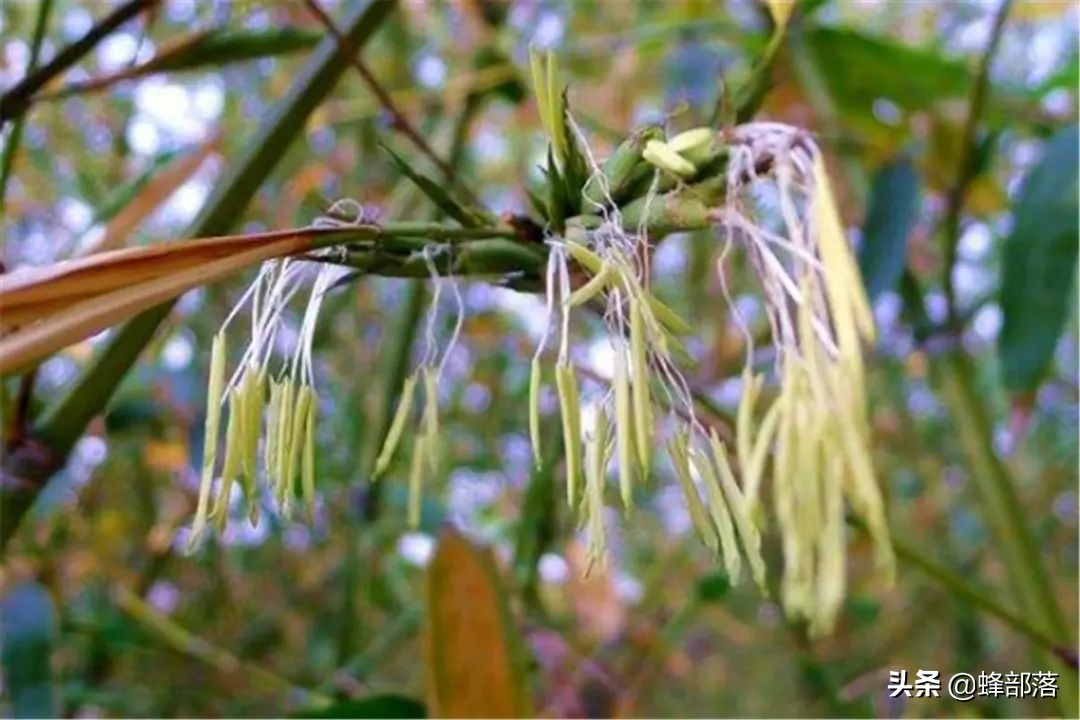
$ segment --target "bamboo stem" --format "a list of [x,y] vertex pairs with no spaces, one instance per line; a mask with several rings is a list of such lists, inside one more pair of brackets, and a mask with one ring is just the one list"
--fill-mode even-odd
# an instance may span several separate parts
[[266,689],[287,697],[299,690],[312,704],[328,704],[333,701],[325,694],[300,689],[288,680],[261,667],[244,662],[228,651],[192,633],[154,608],[126,587],[116,586],[113,592],[114,600],[118,606],[145,630],[175,651],[206,664],[225,674],[242,673]]
[[1026,636],[1032,643],[1042,647],[1058,656],[1075,670],[1077,666],[1076,652],[1029,621],[1024,617],[995,600],[989,590],[974,586],[944,566],[940,565],[894,534],[892,538],[892,543],[898,559],[918,569],[943,586],[955,595],[968,601],[1022,635]]
[[[973,384],[974,370],[969,359],[958,351],[951,351],[939,358],[934,373],[951,414],[970,465],[971,475],[983,506],[984,517],[996,541],[1011,587],[1023,611],[1033,617],[1033,623],[1041,632],[1057,639],[1055,647],[1075,647],[1054,594],[1052,583],[1042,564],[1039,549],[1024,515],[1024,508],[1008,470],[994,449],[992,432],[985,409]],[[1059,704],[1066,713],[1074,712],[1076,705],[1077,679],[1074,673],[1062,673],[1059,685]],[[1056,649],[1052,658],[1062,660],[1062,654]]]
[[943,221],[944,261],[943,291],[945,296],[948,316],[947,323],[950,328],[958,327],[959,316],[954,288],[953,271],[956,263],[960,232],[960,222],[967,192],[978,171],[977,162],[976,131],[985,109],[990,87],[990,70],[1003,34],[1005,24],[1014,0],[1003,0],[996,11],[990,37],[981,59],[978,74],[974,82],[960,147],[960,154],[956,177],[946,196],[946,213]]

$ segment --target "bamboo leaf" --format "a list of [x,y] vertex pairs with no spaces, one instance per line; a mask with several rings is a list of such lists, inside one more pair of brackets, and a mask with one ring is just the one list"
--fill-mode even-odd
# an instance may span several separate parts
[[479,227],[484,224],[470,209],[452,197],[442,185],[411,167],[408,163],[388,146],[383,143],[382,147],[389,155],[396,168],[418,186],[439,209],[465,227]]
[[1002,282],[998,298],[1003,312],[1003,324],[998,343],[1003,383],[1012,391],[1034,390],[1046,370],[1075,299],[1071,290],[1077,265],[1078,211],[1078,129],[1074,125],[1061,131],[1045,145],[1043,157],[1027,176],[1014,205],[1014,227],[1005,244]]
[[896,287],[905,267],[908,239],[919,215],[920,193],[919,177],[910,161],[905,158],[884,165],[874,176],[859,252],[859,263],[866,289],[871,299]]
[[530,205],[534,211],[539,216],[541,220],[546,221],[549,219],[549,210],[546,202],[536,191],[529,187],[525,187],[524,189]]
[[101,76],[69,84],[54,91],[42,93],[40,99],[58,99],[78,94],[102,91],[120,82],[166,72],[187,72],[217,68],[234,63],[295,53],[315,47],[321,34],[291,27],[255,31],[224,28],[201,29],[184,34],[161,46],[157,53],[143,63]]
[[[69,313],[73,304],[121,291],[129,291],[155,280],[174,281],[176,275],[193,269],[217,267],[216,263],[244,254],[247,264],[228,264],[236,271],[261,260],[305,250],[311,247],[318,233],[301,230],[207,238],[194,241],[177,241],[98,254],[39,268],[25,268],[0,276],[0,329],[6,330],[37,320],[43,320],[58,312]],[[225,275],[208,276],[204,282],[211,282]],[[195,285],[181,285],[178,294]]]
[[424,629],[427,705],[433,717],[524,717],[530,714],[521,654],[511,621],[507,595],[502,586],[490,551],[476,548],[449,526],[442,533],[427,575],[427,610]]
[[12,716],[16,718],[58,717],[58,710],[51,668],[51,658],[56,636],[56,615],[52,599],[39,584],[28,582],[10,589],[0,604],[0,616],[3,620],[4,638],[0,655],[6,693],[10,699]]
[[106,225],[104,235],[95,245],[85,251],[84,255],[123,247],[131,233],[202,166],[205,160],[217,153],[221,140],[215,136],[205,142],[189,154],[180,157],[172,161],[167,167],[156,174],[131,197]]
[[562,175],[565,185],[565,191],[572,214],[578,214],[581,210],[581,203],[582,195],[590,174],[586,161],[570,123],[569,109],[566,89],[563,89],[559,97],[558,106],[558,117],[561,124],[561,135],[564,146],[563,169]]
[[254,247],[247,246],[223,258],[199,264],[169,275],[126,286],[120,284],[119,289],[83,300],[0,339],[0,376],[9,373],[120,322],[177,297],[188,290],[220,279],[270,258],[295,253],[308,245],[308,240],[294,235],[275,242]]
[[158,54],[143,65],[144,72],[189,71],[210,67],[216,68],[226,64],[299,52],[314,47],[323,34],[294,27],[279,28],[269,28],[256,31],[219,28],[189,36],[186,40],[161,49]]
[[[925,110],[943,101],[967,96],[974,80],[972,70],[963,59],[951,57],[934,49],[914,46],[894,41],[884,36],[861,32],[849,27],[818,26],[806,33],[806,39],[821,68],[843,68],[843,72],[828,72],[825,79],[847,122],[863,117],[869,123],[873,116],[871,110],[875,100],[884,97],[907,111]],[[1037,109],[1034,99],[1021,90],[998,86],[991,93],[990,115],[999,117],[1015,108],[1014,115],[1030,117]]]

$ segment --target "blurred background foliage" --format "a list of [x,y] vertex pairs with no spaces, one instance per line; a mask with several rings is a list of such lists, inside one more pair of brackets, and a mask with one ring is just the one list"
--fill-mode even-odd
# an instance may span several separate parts
[[[1070,713],[1050,700],[888,699],[888,670],[959,672],[1055,670],[1075,679],[1075,622],[1057,629],[1027,607],[978,489],[988,473],[1016,491],[1008,513],[1027,527],[1062,618],[1077,616],[1077,465],[1076,198],[1077,6],[1066,1],[1012,3],[991,62],[984,57],[1001,10],[996,3],[810,0],[791,19],[759,117],[810,127],[826,149],[881,327],[869,377],[875,457],[895,537],[1050,636],[1074,662],[1051,665],[1024,634],[952,586],[905,562],[892,589],[870,582],[870,547],[857,531],[850,539],[851,588],[836,634],[813,643],[751,586],[731,587],[693,535],[678,492],[661,469],[628,519],[610,509],[613,538],[608,566],[583,577],[585,547],[551,490],[551,476],[531,476],[525,412],[529,355],[544,318],[539,297],[467,282],[464,339],[451,356],[443,409],[451,470],[426,496],[421,530],[406,529],[402,468],[373,488],[365,472],[426,299],[411,281],[372,278],[343,286],[330,297],[315,340],[320,385],[319,504],[311,526],[267,516],[254,528],[236,518],[222,540],[182,555],[196,490],[210,339],[245,284],[242,277],[185,295],[4,550],[3,573],[3,711],[17,715],[277,715],[295,712],[398,716],[467,712],[478,691],[452,673],[473,662],[489,681],[482,695],[488,713],[605,716],[998,716]],[[17,139],[5,126],[4,268],[45,265],[85,253],[182,237],[209,195],[239,161],[259,124],[280,104],[326,31],[303,2],[166,0],[112,32],[34,97]],[[456,144],[454,170],[494,212],[529,212],[525,186],[538,180],[546,142],[523,73],[530,43],[557,52],[573,109],[601,158],[635,126],[667,117],[673,130],[722,121],[773,31],[768,7],[752,2],[411,1],[389,14],[363,48],[363,59],[403,112],[444,157]],[[428,219],[433,209],[405,182],[378,142],[412,152],[354,69],[341,59],[344,74],[229,223],[238,233],[307,225],[339,197],[354,198],[379,219]],[[668,237],[656,250],[656,291],[695,326],[691,383],[725,415],[738,402],[743,340],[714,273],[717,239],[707,232]],[[43,362],[32,382],[5,379],[3,405],[8,438],[62,395],[111,334],[104,333]],[[0,84],[8,90],[27,74],[43,3],[14,0],[0,10]],[[42,27],[38,66],[89,31],[114,5],[53,0]],[[751,277],[736,261],[728,277],[742,315],[763,324]],[[578,360],[584,368],[604,366],[599,325],[579,324]],[[357,4],[322,0],[339,24]],[[442,532],[448,522],[473,541]]]

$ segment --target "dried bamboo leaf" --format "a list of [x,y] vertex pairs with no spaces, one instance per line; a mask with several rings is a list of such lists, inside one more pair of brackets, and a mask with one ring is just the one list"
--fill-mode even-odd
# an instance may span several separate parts
[[220,137],[213,136],[193,151],[173,161],[164,169],[156,173],[123,207],[105,226],[104,234],[99,241],[81,254],[88,255],[123,247],[131,233],[199,169],[208,158],[216,154],[220,145]]
[[193,241],[177,241],[150,246],[124,249],[101,253],[40,268],[24,268],[0,276],[0,331],[41,319],[59,311],[70,312],[72,304],[98,296],[105,296],[123,289],[130,289],[159,278],[168,278],[195,267],[205,271],[219,262],[241,255],[250,258],[246,264],[253,264],[256,252],[264,259],[305,251],[322,231],[308,229],[207,238]]
[[[11,372],[150,308],[172,299],[193,288],[213,282],[270,258],[291,254],[305,248],[309,241],[305,238],[290,234],[279,241],[248,249],[162,277],[155,277],[149,280],[128,278],[129,284],[110,282],[110,286],[121,288],[67,307],[64,313],[56,314],[0,339],[0,375]],[[0,316],[7,317],[7,307],[0,303]]]

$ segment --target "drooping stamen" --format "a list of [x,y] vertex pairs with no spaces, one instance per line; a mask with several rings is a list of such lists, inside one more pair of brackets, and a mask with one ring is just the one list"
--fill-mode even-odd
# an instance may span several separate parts
[[206,523],[209,509],[209,498],[217,454],[217,449],[221,412],[221,405],[218,400],[223,390],[226,359],[225,339],[221,333],[216,333],[212,343],[204,435],[203,458],[198,502],[188,547],[189,552],[195,547]]

